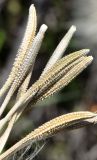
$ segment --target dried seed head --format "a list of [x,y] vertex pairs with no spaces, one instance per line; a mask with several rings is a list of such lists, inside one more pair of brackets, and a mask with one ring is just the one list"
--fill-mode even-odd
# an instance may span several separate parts
[[[65,63],[66,63],[66,66],[69,61],[73,61],[73,60],[76,60],[78,58],[82,56],[86,56],[89,53],[90,50],[89,49],[84,49],[74,52],[60,59],[60,60],[57,61],[52,67],[51,67],[46,71],[46,75],[49,74],[50,72],[52,72],[52,68],[54,69],[55,68],[56,69],[57,66],[59,66],[59,65],[64,63],[65,66]],[[44,74],[41,75],[40,78],[44,77]],[[44,72],[43,73],[44,73]]]
[[24,60],[23,60],[21,65],[20,68],[19,68],[14,80],[10,89],[0,109],[0,115],[2,114],[6,107],[10,99],[15,91],[18,87],[29,71],[32,65],[34,65],[35,60],[41,45],[44,37],[44,35],[47,29],[47,26],[43,24],[40,28],[40,29],[33,42],[29,49],[27,54],[26,55]]
[[31,5],[30,9],[29,10],[29,14],[28,21],[26,29],[23,40],[22,41],[22,42],[18,51],[18,53],[16,57],[15,62],[14,62],[12,70],[7,80],[2,88],[1,87],[0,93],[0,97],[2,97],[7,90],[8,90],[12,83],[15,78],[16,75],[24,59],[28,49],[29,49],[30,46],[33,40],[35,35],[37,22],[36,11],[34,5]]
[[60,59],[63,55],[63,54],[65,51],[67,47],[68,46],[71,39],[76,30],[76,27],[74,26],[72,26],[67,33],[62,39],[60,43],[58,45],[54,52],[50,58],[48,62],[41,75],[42,76],[56,63],[58,59]]
[[90,112],[86,111],[82,111],[84,112],[75,112],[63,115],[53,119],[45,123],[44,124],[33,131],[24,138],[17,143],[12,147],[5,152],[0,156],[0,160],[5,160],[3,159],[8,158],[13,155],[13,154],[21,149],[26,146],[30,144],[28,143],[39,141],[43,139],[43,140],[48,138],[48,137],[52,136],[57,132],[61,131],[63,129],[68,129],[68,128],[74,126],[75,124],[75,130],[76,128],[76,124],[78,129],[78,124],[79,124],[88,119],[97,117],[97,114],[95,113]]
[[58,91],[59,90],[66,86],[69,82],[70,83],[71,80],[73,79],[80,73],[92,62],[93,58],[92,56],[87,56],[89,57],[84,57],[82,61],[78,63],[73,67],[71,67],[67,74],[66,74],[57,82],[49,89],[47,91],[47,93],[46,91],[43,95],[41,94],[39,99],[39,97],[35,99],[37,100],[35,101],[39,100],[43,100],[48,97],[52,95]]
[[[44,24],[41,26],[39,32],[34,39],[36,28],[37,22],[36,11],[34,5],[31,5],[29,11],[29,15],[27,27],[25,33],[23,40],[21,44],[11,72],[8,79],[5,84],[0,91],[0,97],[9,89],[9,91],[0,109],[0,114],[2,114],[11,97],[17,88],[20,86],[17,96],[15,105],[12,108],[4,118],[0,122],[0,131],[7,122],[8,126],[5,130],[0,140],[2,141],[4,137],[4,141],[1,146],[0,151],[1,152],[7,140],[13,125],[28,104],[30,102],[34,103],[39,100],[42,100],[53,94],[60,89],[65,86],[74,78],[84,69],[90,64],[93,59],[93,56],[87,56],[89,50],[85,49],[71,54],[61,59],[60,59],[69,43],[70,40],[76,29],[73,25],[68,32],[63,38],[57,47],[53,54],[39,79],[27,90],[28,85],[31,77],[31,73],[33,70],[34,63],[42,42],[46,31],[48,27]],[[64,128],[67,129],[77,128],[83,125],[83,126],[87,124],[87,122],[94,122],[95,118],[97,119],[96,113],[88,112],[76,112],[69,114],[58,117],[44,124],[38,128],[33,131],[23,139],[15,145],[2,155],[0,156],[0,160],[2,160],[6,158],[16,151],[28,145],[32,141],[34,142],[38,140],[45,139],[59,131]]]
[[[9,112],[7,116],[7,118],[8,120],[10,116],[11,117],[14,112],[18,109],[21,104],[23,105],[28,102],[33,101],[33,97],[35,94],[37,98],[37,94],[40,90],[41,92],[41,96],[43,91],[44,94],[44,91],[48,89],[49,87],[53,85],[60,80],[62,83],[63,82],[63,81],[61,81],[62,75],[61,73],[65,68],[65,67],[70,65],[70,64],[75,61],[74,60],[78,59],[77,57],[81,58],[78,55],[78,51],[76,54],[74,53],[75,56],[74,57],[72,53],[72,57],[69,60],[67,59],[66,63],[65,60],[62,62],[65,62],[60,64],[61,59],[58,63],[61,65],[54,64],[58,67],[54,67],[54,65],[51,70],[47,72],[47,74],[45,75],[32,85],[24,95],[24,96],[20,98],[20,102],[17,102],[13,108]],[[67,76],[66,79],[66,84],[64,83],[61,85],[60,81],[59,83],[56,90],[55,91],[59,90],[62,86],[63,86],[67,84],[76,76],[91,62],[93,58],[90,56],[88,57],[84,56],[85,60],[81,62],[77,65],[76,65],[65,75]],[[51,93],[49,90],[47,91]],[[64,71],[63,74],[64,76]],[[67,78],[68,76],[68,80]],[[59,87],[60,85],[61,87]],[[80,55],[81,57],[81,54]]]

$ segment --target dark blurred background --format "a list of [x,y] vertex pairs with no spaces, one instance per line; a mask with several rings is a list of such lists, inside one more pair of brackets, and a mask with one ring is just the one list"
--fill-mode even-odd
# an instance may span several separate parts
[[[32,78],[32,82],[35,82],[38,78],[47,61],[53,52],[59,42],[64,35],[73,24],[77,26],[77,30],[69,45],[67,50],[65,54],[84,48],[88,48],[91,49],[91,54],[93,55],[94,59],[93,63],[82,73],[66,87],[60,92],[49,98],[43,102],[37,104],[32,108],[24,113],[16,124],[11,134],[7,144],[6,148],[10,147],[13,144],[18,141],[35,128],[45,122],[55,117],[69,112],[81,110],[85,110],[96,111],[97,109],[97,55],[96,51],[97,47],[97,0],[0,0],[0,89],[3,84],[8,76],[11,68],[20,43],[23,36],[24,30],[27,22],[28,12],[30,4],[34,3],[37,11],[38,22],[38,26],[37,30],[39,29],[40,25],[44,23],[48,25],[48,30],[47,32],[36,62]],[[90,127],[69,132],[62,132],[53,137],[48,140],[45,146],[35,159],[38,160],[88,160],[97,160],[97,126],[93,127]],[[9,107],[13,104],[15,97],[12,98],[14,99],[10,102]]]

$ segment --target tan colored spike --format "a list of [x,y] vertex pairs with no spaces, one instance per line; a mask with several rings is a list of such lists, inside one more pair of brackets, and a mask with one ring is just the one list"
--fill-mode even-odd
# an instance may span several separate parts
[[[89,51],[88,49],[78,51],[69,55],[64,58],[60,59],[70,40],[72,36],[75,31],[74,25],[67,34],[62,40],[56,49],[53,55],[47,65],[47,68],[44,69],[45,73],[43,73],[37,81],[27,90],[28,84],[31,77],[31,72],[33,68],[35,60],[43,39],[47,26],[43,24],[40,29],[36,37],[34,39],[36,28],[37,22],[36,11],[34,5],[31,5],[29,11],[28,23],[26,29],[24,37],[20,47],[11,72],[8,79],[5,84],[0,91],[0,98],[9,88],[9,91],[0,109],[1,116],[3,112],[11,97],[18,87],[20,87],[17,96],[15,105],[8,112],[5,117],[0,120],[0,145],[1,143],[0,149],[0,153],[1,153],[5,145],[14,123],[19,117],[25,108],[30,102],[34,103],[38,101],[38,100],[42,100],[51,95],[65,86],[74,78],[85,68],[90,64],[92,60],[92,56],[86,56]],[[24,147],[30,144],[28,143],[39,141],[47,138],[53,135],[57,132],[64,128],[65,130],[70,129],[74,129],[79,128],[86,125],[90,123],[94,124],[97,119],[97,114],[90,112],[76,112],[66,115],[60,116],[44,124],[33,131],[3,154],[0,156],[0,160],[3,160],[10,157],[10,156]],[[65,46],[64,44],[65,41]]]
[[81,58],[79,57],[85,56],[85,54],[87,50],[80,50],[82,51],[75,52],[70,55],[67,56],[61,59],[57,62],[56,63],[47,73],[47,74],[43,76],[36,82],[32,85],[33,86],[29,88],[27,92],[24,96],[25,96],[25,99],[28,99],[26,98],[34,95],[32,94],[34,94],[43,86],[44,88],[44,84],[46,87],[48,82],[49,84],[51,80],[52,82],[55,77],[56,74],[56,78],[58,73],[60,74],[60,71],[63,69],[75,60]]
[[0,90],[0,97],[4,95],[4,93],[8,90],[12,83],[15,78],[16,75],[21,65],[23,60],[24,60],[25,56],[27,53],[27,51],[33,40],[35,35],[37,22],[36,11],[34,6],[33,3],[30,7],[29,12],[28,22],[27,25],[23,40],[22,41],[22,42],[18,51],[18,53],[14,63],[13,66],[12,70],[7,80],[4,85]]
[[60,71],[63,65],[63,67],[65,67],[77,59],[83,56],[86,56],[89,51],[88,49],[82,49],[84,50],[80,50],[72,53],[62,58],[55,63],[47,72],[47,73],[40,78],[42,80],[43,78],[44,80],[46,76],[46,79],[48,77],[52,77],[53,79],[52,74],[54,77],[54,72],[56,74],[57,71],[58,73],[58,69]]
[[[52,95],[56,92],[64,87],[69,83],[71,83],[69,82],[73,79],[79,74],[92,62],[93,58],[92,56],[87,56],[89,57],[85,57],[83,61],[80,62],[72,68],[71,69],[67,74],[62,77],[64,78],[62,78],[56,83],[50,88],[52,89],[48,89],[48,90],[44,95],[40,97],[40,100],[43,100],[48,97]],[[39,96],[37,99],[39,100]]]
[[[35,101],[39,100],[40,98],[38,97],[42,97],[43,94],[43,98],[45,94],[46,96],[46,93],[51,92],[49,91],[54,89],[52,88],[59,82],[61,82],[60,81],[63,77],[64,76],[68,74],[73,67],[78,65],[78,64],[86,59],[87,58],[83,56],[81,57],[70,64],[68,65],[56,75],[58,76],[53,78],[55,80],[54,83],[49,82],[51,83],[45,87],[44,85],[41,87],[34,99],[35,99]],[[57,91],[55,90],[54,90],[55,92]],[[60,84],[61,86],[61,83],[59,83]],[[34,101],[33,99],[32,102]],[[53,95],[53,92],[52,93]]]
[[33,85],[32,86],[28,91],[29,92],[25,94],[30,96],[34,94],[38,91],[43,87],[45,88],[45,87],[47,88],[50,83],[55,82],[56,79],[59,73],[60,76],[60,73],[64,68],[68,66],[77,59],[80,59],[80,57],[85,56],[87,56],[84,54],[88,51],[86,50],[80,50],[80,51],[72,53],[72,54],[65,57],[61,59],[57,62],[55,64],[52,68],[51,66],[51,69],[44,75]]
[[0,109],[0,114],[1,116],[6,107],[10,99],[17,88],[20,84],[27,74],[28,71],[29,73],[29,70],[32,65],[34,66],[34,63],[37,55],[41,46],[45,33],[47,29],[47,27],[44,23],[40,28],[39,31],[30,47],[26,56],[25,57],[25,58],[22,63],[18,71],[14,80],[8,93]]
[[[46,74],[49,74],[52,70],[53,69],[57,69],[55,68],[62,64],[64,64],[65,66],[65,62],[67,66],[68,61],[69,62],[75,60],[80,57],[82,56],[86,56],[90,50],[88,49],[81,49],[83,50],[76,51],[72,53],[71,53],[68,55],[60,59],[51,67],[49,67],[51,68],[46,71],[45,69]],[[44,77],[44,71],[43,73],[40,78]]]
[[9,149],[6,151],[0,156],[0,160],[5,160],[5,159],[10,157],[15,153],[26,146],[30,144],[30,142],[34,142],[39,141],[43,139],[44,140],[51,136],[52,136],[63,129],[68,129],[70,127],[74,126],[75,123],[76,125],[75,124],[75,128],[76,130],[76,126],[77,124],[77,129],[78,127],[78,123],[80,127],[80,123],[81,123],[88,119],[97,117],[97,114],[95,113],[90,112],[86,111],[81,111],[83,112],[75,112],[63,115],[53,119],[54,120],[51,120],[47,122],[33,131],[24,138],[17,143]]
[[43,71],[41,75],[42,76],[57,62],[63,55],[63,54],[65,51],[70,42],[71,39],[76,30],[76,26],[71,26],[71,28],[69,30],[62,39],[54,51],[52,55],[46,65],[46,66]]
[[[23,106],[24,105],[28,103],[33,100],[33,97],[36,93],[36,97],[38,92],[39,91],[43,88],[41,87],[45,87],[45,89],[47,88],[46,84],[49,86],[53,85],[52,82],[54,80],[50,81],[49,82],[50,76],[48,79],[49,74],[47,77],[41,80],[37,81],[32,87],[31,86],[29,90],[28,88],[28,90],[24,95],[24,96],[19,99],[19,100],[13,107],[5,117],[5,118],[0,121],[0,129],[7,123],[17,110]],[[70,74],[71,76],[71,78],[69,82],[69,80],[68,78],[68,83],[76,76],[74,75],[78,75],[76,73],[79,67],[79,72],[81,72],[86,66],[87,68],[87,65],[91,63],[92,59],[93,59],[92,56],[88,56],[90,57],[83,57],[85,58],[82,62],[78,63],[81,65],[75,65],[73,72],[72,73],[72,68],[70,73],[70,71],[66,74],[68,75],[69,73],[69,77],[70,79]],[[52,75],[51,73],[51,77],[52,79]],[[43,76],[45,77],[45,75]],[[60,72],[59,73],[60,75]]]
[[[3,143],[1,143],[0,148],[0,153],[1,153],[8,139],[14,124],[18,119],[24,110],[26,106],[26,105],[22,107],[24,108],[22,108],[14,114],[8,123],[8,125],[2,136],[0,137],[0,141],[3,141]],[[18,92],[17,95],[16,101],[18,101],[21,96],[23,96],[23,95],[27,90],[29,83],[32,73],[32,67],[28,74],[23,83],[20,87]]]

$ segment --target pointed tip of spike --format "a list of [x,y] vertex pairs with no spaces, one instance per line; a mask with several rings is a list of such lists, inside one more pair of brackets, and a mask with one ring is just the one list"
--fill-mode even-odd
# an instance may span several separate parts
[[92,56],[88,56],[90,62],[94,61],[93,60],[93,57]]
[[72,25],[65,36],[65,40],[66,42],[66,38],[68,43],[69,43],[76,30],[76,26]]
[[90,49],[82,49],[77,52],[79,52],[83,54],[84,55],[88,55],[88,54],[90,51]]
[[44,24],[40,27],[40,32],[44,32],[43,33],[47,30],[48,26]]
[[91,65],[92,60],[93,62],[93,57],[92,56],[88,56],[87,58],[86,56],[85,63],[86,61],[86,65],[87,67],[90,63]]
[[29,12],[31,12],[33,9],[34,7],[35,9],[34,4],[31,4],[29,8]]
[[76,31],[76,26],[74,25],[72,25],[70,29],[73,33],[74,32]]
[[81,50],[83,51],[86,56],[90,51],[90,49],[85,49]]

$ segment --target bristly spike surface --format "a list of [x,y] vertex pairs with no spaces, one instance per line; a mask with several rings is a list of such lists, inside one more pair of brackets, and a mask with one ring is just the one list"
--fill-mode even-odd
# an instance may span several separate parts
[[32,65],[34,65],[35,60],[41,46],[44,36],[45,33],[47,29],[47,27],[44,23],[40,28],[40,29],[33,42],[28,51],[28,53],[25,57],[25,59],[24,59],[20,68],[19,71],[18,71],[16,76],[8,93],[0,109],[0,114],[1,116],[6,107],[10,99],[15,91],[18,87],[29,71]]
[[[29,9],[28,21],[24,36],[17,55],[11,72],[7,80],[3,86],[0,91],[0,97],[8,91],[7,96],[6,96],[2,105],[0,108],[0,115],[2,115],[8,103],[15,91],[17,91],[16,101],[12,107],[0,121],[0,142],[1,146],[0,149],[0,153],[1,153],[7,141],[14,124],[19,118],[26,107],[29,107],[29,102],[31,105],[36,103],[37,101],[42,100],[52,95],[59,90],[65,86],[80,73],[92,62],[93,58],[92,56],[88,56],[89,49],[84,49],[70,54],[62,58],[61,58],[69,43],[73,35],[76,30],[76,26],[72,26],[67,33],[63,38],[57,47],[54,52],[41,75],[37,81],[29,87],[29,83],[32,73],[36,58],[40,48],[46,31],[48,27],[44,24],[40,27],[39,31],[35,37],[37,22],[36,10],[33,4],[32,4]],[[24,147],[25,147],[31,143],[42,140],[44,140],[55,134],[57,132],[64,128],[65,130],[69,129],[75,129],[86,126],[91,123],[93,124],[97,123],[97,114],[95,113],[84,111],[86,112],[76,112],[60,116],[42,125],[33,131],[0,156],[0,160],[5,160],[6,158],[10,158],[10,156]]]
[[[73,60],[74,58],[74,60],[82,56],[84,56],[88,54],[90,50],[88,49],[84,49],[77,51],[70,54],[64,57],[59,60],[52,66],[46,71],[46,75],[53,70],[51,69],[55,67],[56,70],[56,67],[62,63],[66,64],[64,63],[67,63],[71,58]],[[44,77],[44,75],[43,73],[40,77],[40,78]]]
[[32,4],[29,10],[29,15],[26,29],[23,40],[22,41],[22,42],[18,51],[18,53],[16,57],[15,62],[14,62],[12,70],[7,80],[4,85],[0,90],[0,96],[1,98],[4,94],[10,87],[12,83],[15,78],[16,74],[18,71],[22,63],[22,62],[24,59],[28,49],[32,42],[34,38],[36,30],[37,22],[36,11],[34,5]]
[[65,75],[57,82],[49,89],[44,94],[40,96],[40,99],[38,96],[37,94],[36,101],[39,100],[43,100],[48,97],[52,95],[57,92],[57,91],[61,89],[67,85],[69,84],[67,83],[71,83],[69,82],[73,79],[79,74],[92,62],[93,58],[94,57],[90,56],[85,58],[81,61],[78,61],[80,62],[73,67],[71,67],[71,68],[67,74]]
[[63,55],[67,47],[68,46],[71,39],[76,30],[76,26],[71,26],[71,27],[67,33],[62,39],[60,43],[59,43],[57,47],[50,58],[48,62],[41,75],[42,76],[56,63],[58,59],[60,59]]
[[[70,74],[69,75],[68,79],[68,83],[76,76],[78,75],[75,73],[79,73],[90,64],[93,58],[91,56],[87,57],[87,55],[79,54],[78,56],[78,52],[71,55],[73,56],[71,58],[69,54],[70,59],[67,59],[67,62],[63,61],[63,63],[61,63],[59,62],[63,60],[62,58],[58,63],[58,65],[56,62],[55,66],[52,67],[47,73],[48,74],[44,74],[44,76],[34,83],[27,91],[24,95],[24,96],[19,99],[19,100],[8,113],[2,121],[1,119],[1,123],[0,130],[7,122],[8,121],[9,121],[13,114],[21,107],[25,104],[26,104],[33,100],[34,94],[35,96],[37,92],[38,93],[41,90],[42,91],[41,94],[41,96],[43,92],[44,95],[44,90],[45,92],[48,88],[49,87],[53,85],[59,80],[60,80],[61,77],[62,79],[62,75],[64,73],[64,70],[67,65],[68,66],[76,60],[82,58],[80,57],[84,57],[84,59],[83,61],[78,63],[78,67],[77,64],[73,67],[72,68],[70,71],[68,71],[66,75]],[[76,71],[79,69],[79,72]],[[73,68],[73,73],[72,71]],[[62,73],[61,75],[61,71]],[[83,62],[84,61],[84,64]],[[56,66],[58,67],[55,67]]]
[[[43,139],[44,140],[50,137],[51,136],[52,136],[58,132],[63,129],[66,129],[66,131],[69,127],[69,129],[72,128],[73,125],[73,128],[76,123],[78,129],[78,124],[80,127],[80,123],[85,122],[85,120],[97,117],[97,114],[95,113],[90,112],[86,111],[81,111],[83,112],[79,111],[81,112],[75,112],[63,115],[53,119],[45,123],[33,131],[24,138],[17,143],[12,147],[5,152],[0,156],[0,160],[5,160],[7,158],[11,157],[13,154],[21,149],[26,146],[30,144],[28,143],[35,142],[39,141]],[[73,129],[76,129],[76,125],[75,128]]]

